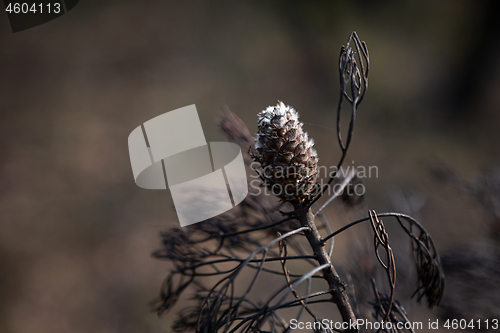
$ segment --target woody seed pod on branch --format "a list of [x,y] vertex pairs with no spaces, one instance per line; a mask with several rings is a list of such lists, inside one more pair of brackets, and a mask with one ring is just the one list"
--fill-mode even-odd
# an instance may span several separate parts
[[314,143],[302,129],[302,124],[298,119],[298,113],[291,107],[286,105],[281,101],[275,106],[270,106],[258,114],[258,130],[255,147],[256,154],[251,157],[260,164],[263,169],[258,171],[264,183],[272,192],[283,200],[297,203],[305,201],[316,188],[317,166],[318,159],[317,154],[313,147]]

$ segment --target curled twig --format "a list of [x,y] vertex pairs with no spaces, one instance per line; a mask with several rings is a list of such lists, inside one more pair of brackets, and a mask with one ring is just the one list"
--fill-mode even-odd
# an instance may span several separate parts
[[[437,306],[441,301],[444,290],[444,273],[440,259],[431,236],[420,223],[408,215],[396,213],[385,213],[376,215],[379,217],[393,217],[397,220],[399,224],[410,238],[412,242],[413,253],[418,275],[418,286],[413,295],[417,297],[417,301],[421,301],[422,297],[426,296],[430,308]],[[323,242],[362,222],[371,221],[371,216],[353,222],[332,233],[323,239]]]
[[[310,200],[309,207],[322,197],[329,185],[331,185],[344,161],[350,146],[354,131],[354,124],[358,107],[364,98],[368,87],[368,81],[369,67],[370,63],[368,49],[365,42],[361,41],[355,32],[352,32],[346,45],[341,48],[339,60],[340,96],[337,109],[337,138],[342,154],[337,165],[336,171],[331,174],[327,182]],[[350,116],[350,120],[346,140],[343,140],[341,132],[341,112],[344,99],[351,105]]]
[[378,291],[374,279],[371,280],[372,287],[375,297],[375,301],[371,303],[375,311],[373,314],[375,320],[387,320],[393,324],[390,328],[383,329],[386,332],[398,333],[406,331],[413,333],[415,332],[409,320],[405,309],[398,301],[394,301],[392,295],[383,295]]
[[[389,318],[394,297],[395,290],[396,286],[396,269],[394,255],[392,250],[389,244],[389,237],[385,229],[383,222],[378,217],[374,211],[370,211],[369,214],[371,225],[375,235],[374,239],[374,243],[376,256],[379,262],[386,272],[387,274],[388,280],[390,287],[388,306],[386,310],[386,314],[382,320],[387,321]],[[379,247],[382,247],[386,253],[386,257],[387,263],[381,258],[379,251]]]

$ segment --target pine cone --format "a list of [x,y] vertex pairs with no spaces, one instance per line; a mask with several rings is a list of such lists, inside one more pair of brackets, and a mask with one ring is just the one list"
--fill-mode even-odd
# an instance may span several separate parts
[[277,106],[271,106],[258,114],[258,130],[255,147],[256,153],[252,155],[253,159],[261,164],[260,176],[266,186],[276,195],[285,201],[296,202],[303,202],[316,190],[317,164],[318,160],[316,151],[312,148],[314,144],[313,140],[308,138],[308,134],[302,130],[303,123],[299,122],[297,113],[293,108],[278,101]]

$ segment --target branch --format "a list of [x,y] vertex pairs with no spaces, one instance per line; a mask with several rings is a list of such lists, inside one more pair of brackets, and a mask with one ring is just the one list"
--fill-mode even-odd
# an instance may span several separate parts
[[[305,208],[298,204],[295,208],[296,215],[302,226],[309,228],[304,233],[309,242],[320,265],[327,265],[323,270],[324,277],[328,284],[331,290],[332,300],[337,306],[344,322],[353,323],[351,322],[356,322],[356,318],[349,302],[348,296],[345,289],[345,286],[332,264],[330,258],[325,249],[323,241],[314,222],[314,216],[309,208]],[[359,332],[359,329],[349,329],[344,332]]]

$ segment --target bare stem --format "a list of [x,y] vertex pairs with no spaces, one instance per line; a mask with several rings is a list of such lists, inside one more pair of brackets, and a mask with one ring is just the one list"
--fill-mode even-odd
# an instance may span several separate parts
[[343,321],[349,323],[348,328],[343,332],[350,333],[359,333],[359,328],[351,328],[351,326],[356,324],[356,318],[349,302],[349,299],[345,289],[345,284],[341,280],[339,276],[331,262],[330,258],[325,249],[325,244],[322,239],[314,222],[314,215],[310,208],[306,208],[299,204],[295,206],[295,214],[303,227],[308,227],[309,229],[304,232],[313,250],[317,260],[320,265],[329,264],[329,266],[323,270],[323,274],[324,278],[328,283],[333,302],[337,305]]

